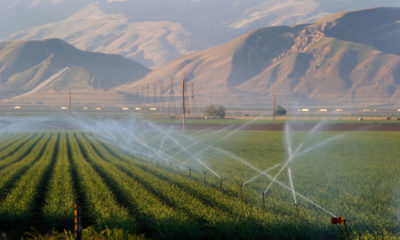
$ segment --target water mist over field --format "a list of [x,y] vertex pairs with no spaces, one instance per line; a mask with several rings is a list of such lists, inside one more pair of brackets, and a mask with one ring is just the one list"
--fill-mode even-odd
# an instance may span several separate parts
[[[100,119],[75,117],[69,119],[45,117],[4,117],[0,119],[0,137],[4,137],[10,134],[31,131],[56,131],[61,130],[83,132],[89,133],[89,137],[101,142],[112,145],[133,156],[170,169],[190,170],[200,175],[205,174],[209,177],[226,182],[234,186],[242,185],[246,191],[261,192],[265,197],[267,205],[284,196],[285,202],[299,206],[301,212],[307,209],[314,209],[325,218],[341,216],[343,214],[356,216],[362,209],[357,209],[357,202],[341,202],[336,200],[352,193],[364,194],[348,174],[354,169],[360,168],[359,163],[352,162],[355,155],[367,151],[361,146],[357,146],[357,142],[346,139],[350,136],[341,132],[322,131],[326,121],[319,121],[310,131],[294,131],[296,122],[287,122],[283,133],[279,132],[256,132],[240,131],[247,125],[230,125],[219,130],[208,130],[205,124],[205,130],[184,132],[175,126],[161,125],[148,121],[133,118],[117,120],[104,118]],[[261,134],[269,134],[268,138],[272,143],[276,137],[276,146],[261,145],[253,146],[251,142],[254,136],[264,136]],[[399,193],[395,192],[393,196],[394,205],[393,216],[399,216],[400,212],[397,200]],[[345,165],[336,161],[338,157],[348,159]],[[315,192],[315,189],[326,189],[321,192]],[[252,124],[255,120],[246,123]],[[260,151],[261,155],[254,154]],[[348,146],[353,143],[355,147]]]
[[[293,184],[289,185],[279,180],[281,173],[288,170],[289,165],[303,155],[340,138],[342,134],[333,136],[311,145],[307,142],[308,138],[312,137],[322,125],[322,122],[318,124],[303,137],[298,145],[294,144],[291,128],[289,122],[285,128],[285,142],[287,150],[287,159],[281,163],[271,166],[267,169],[260,169],[243,158],[231,152],[214,145],[208,140],[212,138],[213,142],[228,139],[247,124],[241,125],[234,128],[230,127],[216,131],[201,131],[200,134],[184,133],[179,129],[158,125],[148,121],[138,120],[134,118],[121,120],[80,118],[76,117],[70,119],[52,118],[35,118],[2,118],[0,131],[4,133],[66,129],[76,131],[84,131],[90,133],[92,137],[115,146],[135,156],[145,159],[175,165],[182,169],[189,169],[201,173],[206,172],[218,178],[223,178],[229,180],[229,174],[224,175],[217,170],[222,166],[210,165],[208,157],[203,157],[203,153],[221,155],[225,158],[238,162],[244,167],[249,168],[254,172],[254,176],[242,176],[244,185],[249,185],[255,180],[262,176],[267,178],[269,183],[263,192],[267,194],[273,183],[292,193],[294,198],[299,197],[332,216],[336,215],[301,194],[294,191]],[[275,175],[268,172],[275,169],[280,169]]]

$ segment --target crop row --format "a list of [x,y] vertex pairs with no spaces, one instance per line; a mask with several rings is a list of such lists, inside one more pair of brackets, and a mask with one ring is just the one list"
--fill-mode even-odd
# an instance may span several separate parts
[[[84,227],[93,226],[99,232],[105,229],[119,229],[124,233],[138,233],[154,239],[264,239],[268,238],[285,239],[303,238],[328,239],[337,239],[343,236],[341,230],[329,225],[329,218],[318,209],[313,209],[303,202],[300,208],[301,222],[297,223],[290,193],[279,188],[272,188],[272,192],[267,196],[265,208],[261,208],[261,196],[258,186],[264,187],[266,178],[261,178],[243,189],[243,202],[239,198],[239,182],[255,173],[241,168],[241,166],[218,155],[216,160],[224,162],[222,171],[238,173],[235,180],[224,178],[223,190],[219,190],[219,180],[208,175],[205,182],[203,172],[192,171],[189,177],[189,170],[179,170],[172,166],[155,164],[122,151],[83,132],[56,131],[52,132],[16,134],[0,140],[0,230],[25,230],[32,226],[44,231],[52,229],[73,229],[73,207],[76,202],[82,207],[83,213],[82,219]],[[320,190],[325,188],[319,183],[304,185],[304,180],[295,175],[295,186],[312,195],[329,200],[338,205],[338,199],[328,199],[329,193]],[[385,214],[386,219],[377,227],[394,232],[389,222],[396,219],[390,211],[376,207],[374,217]],[[363,200],[355,195],[352,199],[360,202],[359,206],[368,210],[369,203],[375,199]],[[359,226],[349,225],[351,231],[357,227],[361,230],[367,216],[359,213]],[[386,205],[396,201],[388,197],[381,196],[376,197]],[[234,150],[239,157],[250,153]],[[272,164],[263,162],[259,166],[264,169]],[[345,214],[355,216],[354,208]],[[257,153],[258,158],[263,158],[263,153]],[[343,155],[347,161],[353,160]],[[241,170],[244,176],[238,176]],[[385,184],[379,187],[385,190]],[[371,185],[371,191],[377,188]],[[387,154],[384,161],[391,156]],[[361,236],[369,236],[367,232]],[[358,236],[356,232],[351,236]],[[314,177],[310,172],[309,177]],[[378,236],[374,233],[370,236]]]
[[[99,172],[111,179],[116,175],[123,175],[123,173],[147,189],[166,204],[179,212],[181,212],[201,226],[200,231],[195,237],[232,238],[238,237],[243,238],[249,237],[253,239],[262,238],[268,234],[268,227],[265,223],[270,218],[261,209],[253,206],[241,204],[236,197],[235,199],[226,196],[215,189],[205,187],[203,188],[189,179],[185,179],[176,175],[167,177],[168,174],[163,174],[155,168],[152,171],[139,167],[140,162],[128,162],[115,156],[115,153],[107,151],[101,144],[97,144],[84,138],[80,133],[77,137],[82,146],[83,151],[87,152],[88,157],[92,164],[97,167]],[[118,181],[114,180],[111,185],[114,187],[123,180]]]
[[54,169],[52,172],[47,192],[45,198],[45,205],[43,206],[42,213],[45,227],[63,229],[68,229],[72,228],[73,220],[74,222],[72,207],[75,203],[75,195],[73,187],[73,182],[71,172],[71,166],[68,159],[67,144],[66,132],[61,132],[60,134],[57,154],[56,156],[57,160],[55,164]]
[[111,191],[107,187],[102,179],[95,171],[88,162],[84,161],[85,157],[81,151],[79,144],[72,134],[68,134],[68,144],[70,144],[72,163],[78,178],[79,186],[84,196],[82,196],[85,201],[79,204],[86,208],[85,210],[88,219],[100,228],[104,228],[108,227],[113,228],[123,228],[130,231],[134,231],[136,228],[134,217],[129,216],[127,209],[119,205]]
[[[10,166],[11,169],[6,173],[9,177],[3,178],[3,180],[12,178],[13,174],[18,174],[18,171],[23,171],[20,169],[28,168],[24,174],[17,180],[12,188],[12,190],[1,203],[0,208],[0,218],[2,224],[7,223],[8,226],[15,226],[24,227],[31,224],[34,219],[35,211],[40,203],[41,189],[45,184],[46,176],[50,170],[50,166],[54,160],[53,155],[57,140],[57,134],[51,134],[44,137],[33,147],[31,153],[22,160],[17,163]],[[6,171],[9,169],[3,169]]]

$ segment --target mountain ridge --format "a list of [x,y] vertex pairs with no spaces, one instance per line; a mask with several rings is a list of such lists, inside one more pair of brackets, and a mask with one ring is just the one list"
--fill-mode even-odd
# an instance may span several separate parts
[[118,54],[131,59],[151,68],[156,68],[169,61],[192,52],[216,46],[249,32],[257,28],[269,26],[293,25],[308,23],[320,18],[339,11],[368,8],[379,6],[395,6],[400,7],[400,2],[396,0],[365,0],[361,1],[323,0],[285,0],[281,1],[269,0],[221,0],[217,1],[209,0],[194,1],[182,0],[117,1],[99,0],[92,0],[80,1],[76,0],[36,1],[29,4],[23,1],[0,0],[0,5],[5,7],[0,9],[0,38],[10,40],[54,38],[60,38],[81,49],[100,52]]
[[[173,79],[173,86],[178,87],[186,73],[186,82],[195,84],[197,95],[207,103],[213,102],[216,98],[226,103],[247,101],[252,104],[271,102],[274,94],[278,94],[283,102],[290,104],[352,104],[356,105],[371,104],[398,104],[400,100],[400,53],[398,48],[400,41],[400,8],[377,8],[339,13],[309,24],[298,25],[290,27],[270,27],[258,29],[222,45],[180,58],[154,70],[143,79],[135,83],[122,86],[127,92],[139,89],[145,84],[158,84],[169,79]],[[365,26],[370,21],[372,28]],[[351,29],[352,35],[346,34]],[[169,92],[167,88],[162,92]]]
[[[28,93],[53,76],[56,78],[37,91],[50,91],[59,92],[69,88],[76,89],[85,89],[94,90],[99,89],[106,91],[129,81],[135,81],[141,78],[150,70],[139,64],[124,58],[122,56],[82,51],[74,47],[59,39],[48,39],[44,40],[0,42],[0,86],[2,98],[9,98]],[[67,69],[59,76],[54,76],[63,69]]]

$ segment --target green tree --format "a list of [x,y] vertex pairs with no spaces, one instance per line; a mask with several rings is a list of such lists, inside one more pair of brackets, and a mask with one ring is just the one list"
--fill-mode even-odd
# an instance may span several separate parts
[[216,111],[216,116],[223,119],[223,117],[224,119],[226,114],[225,107],[221,106],[220,106],[219,105]]
[[283,116],[287,114],[287,110],[281,106],[277,106],[275,110],[275,115],[278,116]]
[[225,118],[226,112],[225,107],[221,106],[218,106],[210,105],[206,107],[204,111],[204,116],[211,118]]
[[216,112],[214,105],[210,105],[206,107],[204,111],[204,116],[209,117],[214,117],[215,115],[215,110]]

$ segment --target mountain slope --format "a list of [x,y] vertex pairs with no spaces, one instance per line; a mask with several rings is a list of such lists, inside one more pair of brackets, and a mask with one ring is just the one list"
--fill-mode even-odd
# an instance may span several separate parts
[[151,21],[136,23],[129,23],[126,17],[120,14],[107,14],[94,4],[92,4],[62,21],[48,24],[19,32],[10,36],[9,40],[28,39],[59,38],[64,39],[78,48],[92,51],[116,54],[120,54],[126,57],[148,66],[158,66],[165,63],[169,60],[186,54],[195,49],[185,45],[185,40],[191,36],[184,30],[181,24],[168,21]]
[[[143,80],[120,87],[121,91],[131,92],[140,89],[146,84],[157,84],[173,79],[173,87],[177,88],[186,73],[186,82],[195,84],[197,94],[201,100],[207,103],[218,101],[222,103],[240,103],[257,104],[271,102],[273,94],[279,94],[280,101],[290,104],[352,104],[356,105],[397,104],[400,100],[400,8],[377,8],[336,14],[320,20],[312,24],[289,27],[271,27],[259,29],[225,44],[189,55],[171,62],[147,75]],[[162,91],[168,93],[171,85],[161,84],[168,87]]]
[[383,6],[395,6],[400,7],[400,0],[370,0],[354,1],[332,0],[254,0],[250,1],[246,0],[172,0],[168,1],[162,0],[135,1],[89,0],[82,1],[74,0],[37,0],[33,1],[21,0],[0,0],[0,21],[0,38],[11,40],[27,40],[47,38],[61,38],[71,44],[85,50],[123,55],[149,67],[158,67],[177,57],[185,55],[193,51],[204,49],[220,44],[242,35],[257,28],[268,26],[291,25],[310,22],[338,11],[342,11]]
[[135,81],[141,78],[150,71],[147,68],[130,60],[124,58],[118,55],[111,55],[96,53],[82,51],[58,39],[49,39],[38,41],[20,41],[4,42],[0,43],[0,88],[2,98],[8,98],[21,95],[26,96],[40,92],[41,93],[49,91],[58,92],[65,90],[69,88],[83,90],[99,90],[106,91],[122,84]]

